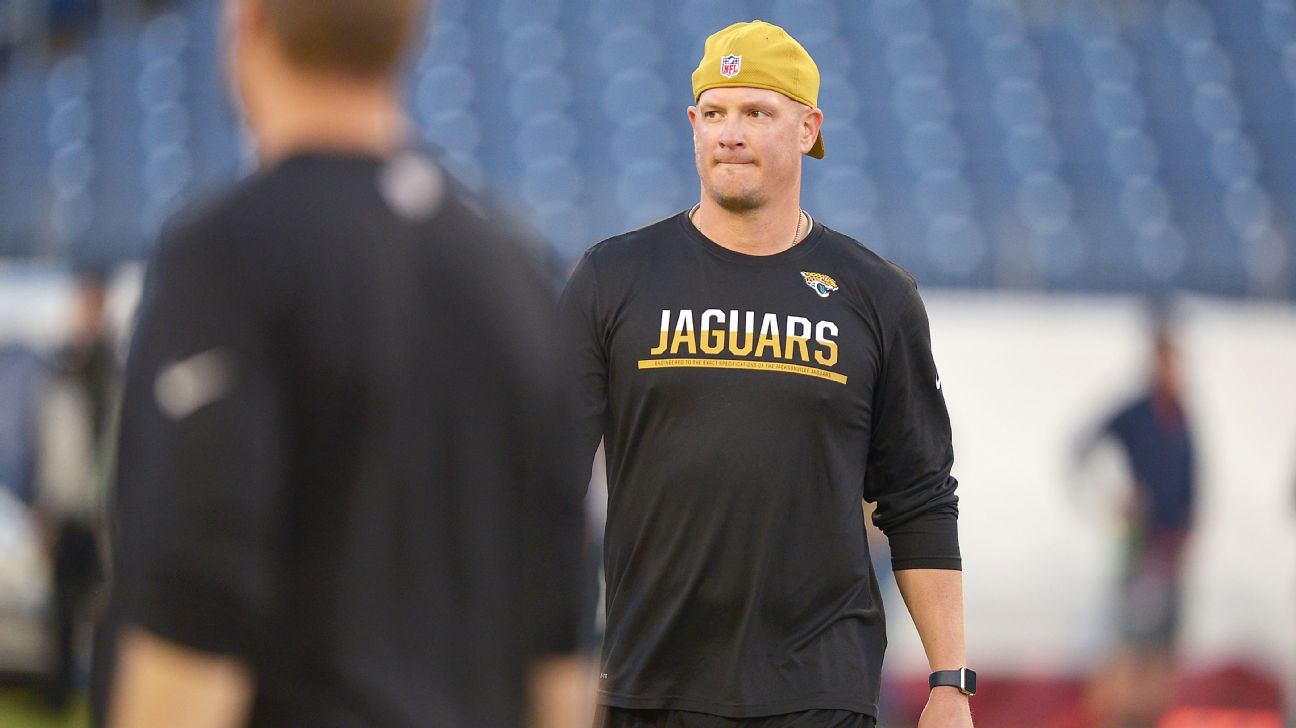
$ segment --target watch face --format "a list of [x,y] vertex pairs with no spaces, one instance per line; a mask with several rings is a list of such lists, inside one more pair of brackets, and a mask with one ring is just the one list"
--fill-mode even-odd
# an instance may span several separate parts
[[976,691],[976,673],[970,669],[965,668],[961,670],[961,682],[962,684],[960,688],[962,692],[968,695],[973,695]]

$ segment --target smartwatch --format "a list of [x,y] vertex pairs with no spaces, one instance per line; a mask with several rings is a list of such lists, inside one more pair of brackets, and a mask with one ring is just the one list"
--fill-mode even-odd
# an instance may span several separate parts
[[976,673],[972,670],[965,667],[955,670],[944,670],[931,673],[929,680],[929,688],[944,686],[955,687],[966,696],[973,696],[976,692]]

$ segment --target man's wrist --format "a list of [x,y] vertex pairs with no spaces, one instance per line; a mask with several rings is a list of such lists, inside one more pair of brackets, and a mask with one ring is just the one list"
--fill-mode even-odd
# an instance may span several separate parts
[[970,697],[969,695],[952,686],[939,686],[931,688],[929,698],[934,699],[938,698],[943,699],[955,699],[963,701],[967,701]]

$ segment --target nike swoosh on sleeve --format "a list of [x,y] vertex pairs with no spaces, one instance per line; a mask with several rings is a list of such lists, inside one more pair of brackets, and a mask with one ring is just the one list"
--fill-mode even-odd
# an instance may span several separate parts
[[211,349],[179,361],[161,367],[155,380],[154,394],[160,410],[173,420],[182,420],[204,407],[226,396],[232,388],[233,381],[231,357],[223,349]]

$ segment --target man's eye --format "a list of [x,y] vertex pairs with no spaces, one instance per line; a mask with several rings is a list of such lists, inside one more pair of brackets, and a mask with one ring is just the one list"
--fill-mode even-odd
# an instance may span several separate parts
[[751,116],[756,117],[764,117],[769,115],[766,112],[761,110],[752,110],[750,113]]

